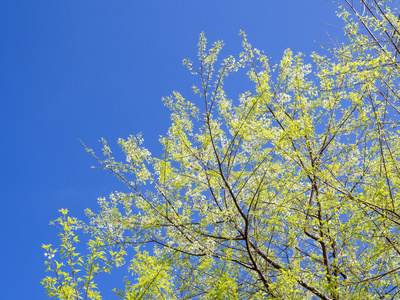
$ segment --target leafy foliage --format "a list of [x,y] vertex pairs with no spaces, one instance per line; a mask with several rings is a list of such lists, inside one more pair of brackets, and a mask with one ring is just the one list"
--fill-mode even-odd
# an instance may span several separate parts
[[[103,167],[129,186],[129,193],[112,193],[109,200],[99,199],[100,211],[96,213],[87,209],[91,224],[81,226],[91,237],[88,256],[75,253],[76,236],[72,227],[79,223],[62,210],[63,216],[54,222],[60,227],[62,264],[52,258],[56,251],[48,245],[44,246],[50,259],[46,263],[56,276],[42,280],[49,296],[61,299],[101,299],[92,278],[100,272],[109,272],[113,265],[122,265],[126,247],[133,246],[134,254],[129,266],[132,283],[127,277],[125,290],[116,292],[123,299],[393,299],[398,297],[400,282],[399,208],[400,196],[399,82],[400,66],[397,57],[399,53],[400,22],[389,1],[362,1],[361,13],[351,2],[339,12],[346,25],[344,29],[349,41],[348,45],[334,45],[328,57],[312,54],[313,64],[304,64],[304,56],[286,50],[279,64],[274,66],[262,52],[252,47],[242,31],[243,51],[238,58],[230,56],[218,64],[217,57],[224,43],[216,42],[208,50],[205,36],[201,33],[198,48],[198,64],[186,59],[184,63],[199,79],[199,86],[193,86],[195,97],[190,101],[177,92],[163,101],[171,110],[171,125],[166,136],[160,138],[164,155],[156,159],[144,146],[140,135],[118,140],[126,156],[126,162],[116,162],[107,143],[103,140],[103,159],[87,148]],[[244,67],[254,86],[254,91],[244,91],[237,100],[229,99],[224,89],[226,76]],[[85,275],[77,278],[78,266],[84,269]],[[67,264],[71,272],[62,271]]]
[[[121,249],[114,251],[111,250],[105,251],[105,241],[98,237],[89,240],[88,245],[88,254],[84,256],[76,252],[76,245],[79,241],[77,235],[73,232],[82,226],[75,218],[68,217],[68,209],[61,209],[62,216],[50,223],[58,228],[60,232],[61,248],[59,252],[61,258],[64,262],[58,262],[55,258],[58,251],[49,245],[41,246],[46,250],[45,255],[48,259],[44,264],[48,266],[47,271],[53,271],[56,276],[52,277],[49,276],[43,279],[42,283],[46,289],[47,294],[51,297],[55,297],[59,299],[80,299],[80,295],[84,294],[85,298],[94,299],[101,299],[99,291],[97,291],[97,286],[94,282],[94,277],[100,273],[104,272],[109,273],[114,265],[118,266],[122,264],[125,251]],[[77,275],[80,271],[85,271],[82,276]]]

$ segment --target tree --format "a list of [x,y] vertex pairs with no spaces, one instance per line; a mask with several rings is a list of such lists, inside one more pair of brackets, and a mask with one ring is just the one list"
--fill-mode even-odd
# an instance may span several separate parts
[[[208,50],[205,35],[200,35],[197,64],[189,60],[183,62],[199,79],[199,86],[192,87],[197,98],[191,102],[177,92],[163,101],[171,110],[172,123],[166,136],[160,139],[164,155],[155,159],[144,146],[140,135],[118,140],[126,156],[126,163],[114,160],[108,144],[103,140],[104,159],[85,146],[105,170],[111,172],[129,188],[129,193],[112,193],[109,199],[99,199],[100,211],[96,213],[88,209],[89,225],[67,216],[67,210],[62,210],[62,217],[53,222],[60,230],[62,263],[53,258],[56,251],[51,245],[45,245],[48,269],[56,274],[42,280],[49,296],[61,299],[101,299],[93,280],[96,275],[123,264],[128,251],[133,251],[129,267],[131,279],[127,277],[125,290],[116,292],[123,299],[397,299],[400,293],[400,195],[400,141],[399,137],[400,93],[399,85],[400,67],[397,57],[399,53],[400,21],[391,1],[360,1],[360,11],[353,3],[346,0],[349,10],[342,7],[339,13],[346,25],[343,30],[349,39],[347,45],[333,45],[329,57],[312,53],[312,64],[304,63],[302,54],[295,55],[288,49],[278,65],[272,65],[264,54],[251,46],[243,32],[243,51],[237,60],[231,55],[217,68],[217,58],[223,42],[216,42]],[[237,101],[229,99],[224,90],[224,78],[241,68],[246,68],[255,90],[244,92]],[[90,235],[87,255],[76,253],[75,245],[78,241],[75,229],[81,229]],[[86,272],[78,277],[78,267]]]

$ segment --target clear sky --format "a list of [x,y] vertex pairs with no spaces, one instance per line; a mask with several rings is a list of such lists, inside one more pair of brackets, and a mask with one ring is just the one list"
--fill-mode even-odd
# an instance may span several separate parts
[[[103,137],[108,140],[118,158],[120,153],[116,143],[118,138],[142,132],[147,146],[153,154],[159,154],[158,137],[166,133],[169,122],[169,112],[160,99],[176,90],[188,98],[192,96],[190,88],[197,80],[182,65],[182,58],[196,59],[198,35],[204,30],[210,43],[222,38],[226,45],[221,56],[239,55],[241,44],[239,30],[244,30],[253,46],[263,50],[274,61],[278,61],[286,47],[306,54],[322,50],[316,42],[325,43],[329,41],[327,33],[338,39],[343,39],[341,31],[329,24],[342,25],[335,13],[338,7],[329,0],[281,0],[277,1],[257,0],[203,0],[199,1],[169,0],[160,1],[111,0],[0,0],[0,177],[1,189],[0,232],[1,244],[0,299],[47,299],[39,281],[45,276],[44,253],[41,244],[56,243],[57,231],[47,224],[59,216],[58,209],[67,207],[73,215],[82,218],[85,207],[96,209],[98,197],[108,196],[110,192],[123,189],[116,179],[102,171],[89,168],[96,162],[83,149],[78,138],[95,150],[100,150],[98,140]],[[241,81],[231,83],[235,90],[228,97],[236,98],[239,91],[244,92],[247,88],[241,89]],[[113,299],[109,294],[104,294],[106,299]]]

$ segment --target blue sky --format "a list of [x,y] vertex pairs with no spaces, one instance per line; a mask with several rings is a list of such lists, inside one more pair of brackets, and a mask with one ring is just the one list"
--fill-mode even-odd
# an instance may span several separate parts
[[[204,31],[210,43],[219,39],[224,40],[226,46],[220,56],[239,55],[241,44],[239,30],[244,30],[253,46],[262,50],[276,62],[287,47],[308,54],[322,49],[314,41],[325,43],[330,41],[326,33],[343,40],[342,32],[329,24],[342,25],[335,13],[337,6],[326,0],[287,0],[275,1],[257,0],[147,1],[125,0],[114,1],[96,0],[40,0],[36,1],[0,0],[0,163],[1,201],[0,222],[2,269],[0,273],[0,299],[46,299],[45,293],[39,282],[45,275],[43,243],[57,243],[56,230],[49,226],[49,221],[59,216],[58,209],[67,207],[73,215],[83,218],[83,210],[87,207],[96,209],[96,199],[122,188],[116,179],[99,170],[89,168],[96,162],[84,150],[78,139],[82,139],[91,149],[100,150],[98,140],[104,136],[118,154],[117,138],[142,132],[147,146],[153,154],[159,154],[158,137],[166,133],[170,114],[160,99],[176,90],[190,98],[192,94],[190,88],[197,81],[182,65],[182,58],[196,59],[196,46],[200,32]],[[236,89],[228,96],[234,99],[241,90],[241,82],[228,81]]]

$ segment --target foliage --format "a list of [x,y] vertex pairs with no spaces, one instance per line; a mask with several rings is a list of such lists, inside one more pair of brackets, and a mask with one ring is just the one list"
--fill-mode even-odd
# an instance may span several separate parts
[[[197,65],[188,59],[183,62],[199,79],[199,86],[192,87],[197,96],[190,101],[177,92],[163,100],[171,110],[171,125],[166,136],[160,138],[164,155],[156,159],[144,146],[140,135],[118,140],[126,156],[126,163],[114,160],[108,144],[103,140],[104,159],[87,149],[100,163],[103,168],[112,173],[129,187],[129,193],[112,193],[109,200],[99,199],[100,211],[96,213],[87,209],[91,224],[82,226],[85,232],[90,233],[89,253],[86,257],[74,252],[77,238],[72,228],[78,222],[65,214],[54,223],[60,226],[62,257],[72,272],[61,271],[65,265],[54,260],[55,249],[44,245],[50,260],[45,262],[56,275],[43,280],[49,296],[61,299],[100,299],[93,280],[95,275],[122,263],[126,248],[132,246],[134,253],[129,264],[132,283],[127,277],[125,290],[116,292],[123,299],[393,299],[399,298],[400,243],[400,195],[399,83],[400,65],[397,59],[399,52],[400,23],[392,1],[361,1],[361,11],[348,1],[349,12],[343,6],[339,14],[347,25],[343,28],[349,40],[348,45],[334,45],[328,57],[312,53],[313,64],[304,64],[304,56],[286,50],[279,64],[273,66],[262,52],[252,47],[242,31],[243,51],[237,59],[230,55],[218,65],[217,58],[223,44],[217,41],[208,50],[205,35],[200,35]],[[245,67],[255,91],[244,91],[237,100],[229,99],[223,87],[226,76]],[[82,277],[76,277],[77,266],[82,266],[87,274]]]
[[[46,290],[48,296],[60,299],[80,299],[82,294],[87,298],[92,299],[101,299],[100,293],[97,290],[97,286],[94,282],[94,277],[100,273],[105,272],[109,274],[114,265],[118,266],[123,263],[123,256],[127,253],[122,249],[115,251],[109,250],[105,252],[104,247],[111,248],[110,246],[105,244],[105,240],[98,237],[88,240],[88,254],[84,256],[76,252],[75,245],[79,242],[78,237],[73,231],[81,227],[81,223],[74,218],[68,217],[68,209],[61,209],[62,216],[51,223],[59,229],[61,242],[60,257],[65,262],[58,262],[55,257],[58,251],[49,245],[41,246],[46,250],[45,255],[47,259],[45,263],[48,266],[47,271],[53,271],[56,276],[52,277],[49,276],[43,279],[42,283]],[[78,276],[80,271],[84,271],[84,275]]]

